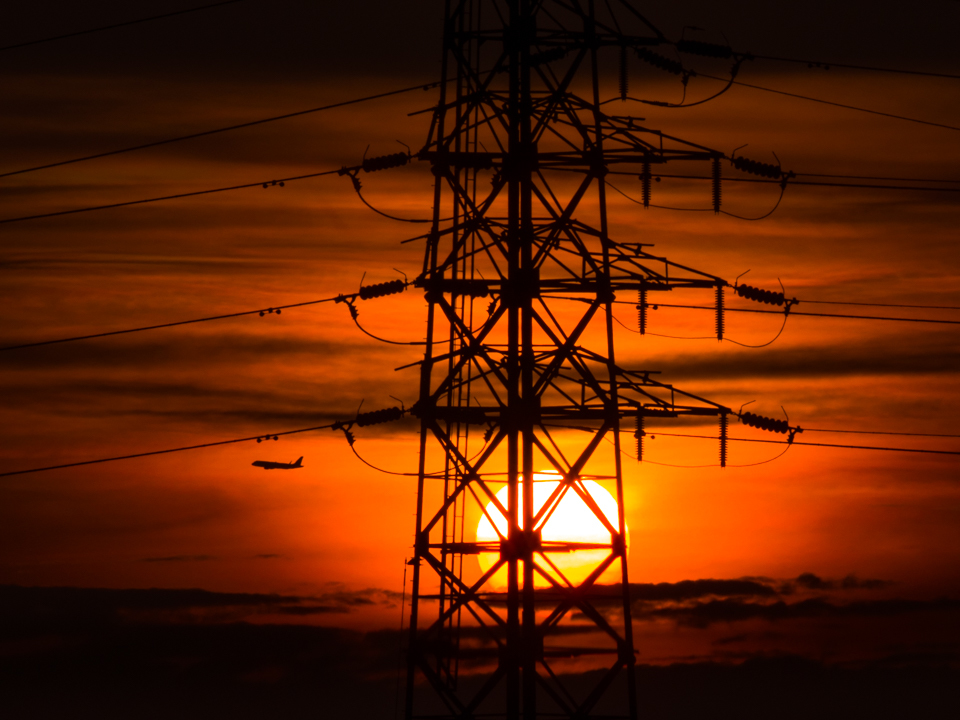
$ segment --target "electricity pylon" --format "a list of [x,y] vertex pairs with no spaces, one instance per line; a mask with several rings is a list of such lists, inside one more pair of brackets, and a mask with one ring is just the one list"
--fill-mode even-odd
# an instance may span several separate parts
[[[717,337],[723,337],[723,279],[653,256],[634,228],[625,239],[613,232],[607,210],[607,176],[614,171],[640,179],[643,204],[649,204],[653,168],[668,162],[705,162],[713,164],[715,209],[719,207],[719,152],[643,128],[635,118],[608,114],[604,94],[609,59],[621,62],[621,96],[626,96],[626,53],[668,61],[646,49],[666,40],[625,1],[617,4],[621,17],[597,17],[592,0],[447,0],[442,75],[427,142],[416,158],[430,163],[435,177],[432,226],[425,236],[424,268],[414,284],[426,291],[427,330],[418,401],[411,411],[420,420],[420,452],[405,718],[570,717],[637,715],[621,456],[621,424],[628,423],[642,459],[645,419],[700,415],[720,418],[721,464],[725,464],[727,408],[656,381],[654,372],[621,368],[614,354],[614,308],[618,297],[637,303],[640,333],[645,331],[648,293],[688,288],[717,289]],[[562,503],[581,503],[605,530],[602,542],[544,538],[544,529]],[[592,480],[606,487],[616,499],[616,511],[608,516],[586,485]],[[585,571],[571,572],[557,558],[589,553]],[[493,540],[475,539],[475,527],[482,517],[497,535]],[[589,668],[590,686],[571,687],[570,677]],[[549,492],[535,494],[535,481],[547,479]],[[614,686],[619,713],[606,710]]]

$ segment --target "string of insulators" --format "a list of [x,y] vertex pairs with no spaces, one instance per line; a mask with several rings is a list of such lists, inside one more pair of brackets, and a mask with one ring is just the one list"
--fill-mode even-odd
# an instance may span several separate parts
[[683,39],[676,43],[677,50],[682,53],[693,54],[708,57],[723,58],[727,58],[731,57],[733,53],[730,47],[718,44],[700,41]]
[[644,208],[649,208],[651,196],[651,170],[649,161],[645,160],[642,166],[642,173],[640,177],[642,185],[641,184],[642,194],[642,200]]
[[620,46],[619,86],[620,97],[623,102],[627,99],[629,78],[628,77],[628,63],[627,46]]
[[727,463],[728,451],[728,416],[726,412],[721,412],[719,416],[719,437],[720,443],[719,454],[720,464],[721,468],[725,468]]
[[719,215],[721,203],[721,179],[722,175],[720,157],[714,157],[712,161],[712,193],[713,209],[715,213]]
[[358,294],[361,299],[365,300],[400,293],[404,291],[407,285],[405,281],[397,279],[395,280],[361,287]]
[[643,443],[645,435],[644,416],[638,413],[635,419],[635,425],[636,429],[634,434],[636,439],[636,455],[638,462],[642,462],[643,458]]
[[780,166],[748,159],[741,156],[731,158],[732,165],[737,169],[747,173],[774,179],[779,179],[783,176],[783,172]]
[[356,426],[363,427],[399,420],[404,414],[404,410],[396,407],[389,408],[358,414],[355,420]]
[[402,152],[392,154],[364,159],[361,166],[363,170],[367,173],[405,165],[410,162],[410,156]]
[[648,306],[647,297],[647,289],[644,285],[638,292],[638,302],[637,306],[638,314],[638,328],[639,334],[644,335],[646,331],[647,321],[647,310]]
[[676,75],[684,74],[683,65],[677,61],[668,58],[643,48],[636,48],[636,56],[643,61],[657,68],[669,73]]
[[772,432],[784,434],[788,433],[790,429],[787,420],[778,420],[757,415],[749,412],[745,412],[740,415],[740,420],[743,424]]
[[530,56],[529,63],[532,66],[538,66],[542,64],[551,62],[562,59],[569,52],[569,48],[557,47]]
[[774,292],[761,289],[747,285],[739,285],[735,288],[735,292],[740,296],[755,301],[767,304],[782,306],[785,301],[785,295],[781,292]]
[[716,286],[716,332],[718,341],[722,341],[725,328],[724,305],[724,294],[722,286]]

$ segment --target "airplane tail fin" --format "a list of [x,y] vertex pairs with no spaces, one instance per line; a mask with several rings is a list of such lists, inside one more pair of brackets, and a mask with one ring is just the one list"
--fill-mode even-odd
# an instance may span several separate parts
[[294,465],[294,467],[302,467],[302,463],[303,457],[302,455],[296,462]]

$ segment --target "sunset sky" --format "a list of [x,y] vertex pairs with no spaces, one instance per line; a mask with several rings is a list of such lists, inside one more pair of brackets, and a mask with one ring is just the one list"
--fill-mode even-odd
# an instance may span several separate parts
[[[638,662],[656,667],[786,656],[837,665],[907,659],[960,668],[960,457],[796,446],[772,463],[744,467],[777,456],[779,446],[732,442],[730,467],[684,467],[716,464],[716,442],[663,436],[648,442],[645,462],[624,461]],[[339,432],[325,432],[0,479],[0,606],[25,611],[35,602],[74,618],[73,597],[87,597],[131,624],[294,624],[357,650],[352,660],[384,682],[396,669],[396,631],[414,527],[416,478],[381,474],[360,462]],[[443,3],[244,1],[187,15],[0,52],[0,174],[431,82],[439,77]],[[335,175],[274,186],[0,225],[0,347],[314,300],[420,272],[422,244],[400,244],[423,229],[377,217],[360,203],[347,179]],[[0,353],[0,473],[310,427],[374,409],[417,400],[417,370],[418,348],[380,344],[356,330],[345,307],[333,303],[178,328]],[[711,213],[645,209],[612,192],[610,233],[731,282],[747,270],[744,282],[799,298],[798,311],[960,320],[960,311],[809,304],[811,300],[960,307],[960,194],[793,186],[769,219],[753,222]],[[750,410],[809,428],[800,441],[960,451],[958,438],[841,434],[813,429],[960,435],[960,326],[792,316],[774,344],[757,350],[711,339],[673,339],[616,331],[620,364],[661,371],[663,381],[736,409],[753,400]],[[741,87],[697,108],[673,109],[616,101],[609,110],[702,145],[772,163],[796,172],[930,180],[887,184],[960,188],[960,80],[756,60],[743,64],[740,82],[935,123],[908,122]],[[127,154],[0,178],[0,220],[319,172],[425,143],[432,104],[437,91],[415,92]],[[658,2],[635,3],[669,38],[694,37],[765,55],[960,75],[956,40],[960,3],[934,0],[913,5],[860,2]],[[5,9],[0,47],[191,7],[191,2],[142,2],[35,2]],[[414,218],[430,217],[432,177],[426,162],[362,177],[366,199],[383,210]],[[419,290],[359,304],[364,327],[391,340],[422,340],[426,306]],[[416,472],[417,425],[409,421],[356,430],[358,454],[389,471]],[[661,308],[651,314],[650,333],[701,338],[714,332],[710,312]],[[727,182],[722,209],[743,216],[763,215],[777,202],[777,186]],[[676,103],[682,90],[677,78],[633,60],[630,95]],[[654,186],[654,205],[709,209],[709,184],[666,179]],[[2,658],[40,658],[39,636],[70,636],[6,620]],[[762,345],[780,330],[779,317],[730,313],[727,338]],[[302,457],[303,470],[266,473],[250,463]],[[720,83],[691,78],[687,99],[707,97]],[[705,74],[724,74],[724,63],[685,58]],[[715,435],[712,425],[663,427],[666,432]],[[640,181],[626,176],[610,182],[639,198]],[[707,291],[668,300],[710,305]],[[734,423],[733,437],[771,438]],[[617,317],[634,328],[636,313],[628,303]]]

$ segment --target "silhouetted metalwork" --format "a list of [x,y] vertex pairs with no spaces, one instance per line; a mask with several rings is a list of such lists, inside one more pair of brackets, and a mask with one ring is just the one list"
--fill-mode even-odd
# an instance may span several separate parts
[[[637,716],[620,442],[621,422],[636,428],[637,452],[642,453],[646,418],[719,417],[724,429],[731,410],[658,381],[652,371],[626,369],[614,357],[613,303],[617,293],[638,294],[640,331],[645,333],[648,293],[685,289],[717,289],[721,314],[724,280],[651,254],[648,243],[618,238],[608,219],[605,177],[611,167],[636,174],[643,185],[643,205],[650,205],[651,169],[669,162],[707,162],[713,166],[715,207],[719,210],[719,152],[643,127],[637,118],[607,113],[602,91],[609,84],[614,101],[627,96],[628,54],[667,41],[626,2],[617,2],[618,18],[595,14],[593,3],[461,0],[446,3],[442,80],[427,142],[416,158],[430,163],[435,177],[432,229],[426,234],[423,271],[413,284],[426,291],[427,333],[418,401],[411,411],[420,420],[420,455],[405,708],[405,718]],[[581,501],[610,535],[603,543],[545,539],[542,532],[562,501]],[[617,517],[607,517],[585,483],[605,483],[617,501]],[[558,557],[591,551],[598,554],[578,576],[559,567]],[[593,668],[590,687],[569,688],[564,675]],[[479,518],[485,518],[498,536],[494,541],[472,540]],[[535,499],[534,483],[545,478],[555,483],[547,498]],[[486,570],[471,557],[488,559]]]

